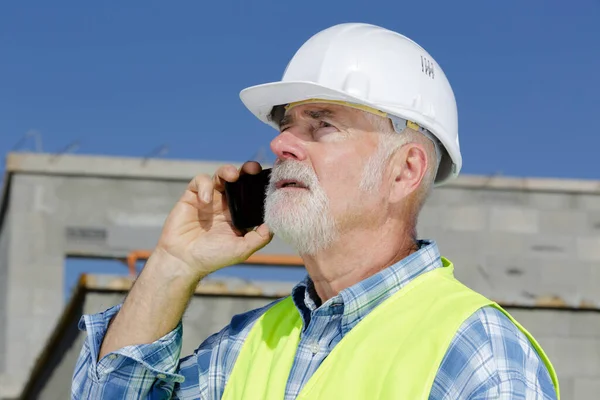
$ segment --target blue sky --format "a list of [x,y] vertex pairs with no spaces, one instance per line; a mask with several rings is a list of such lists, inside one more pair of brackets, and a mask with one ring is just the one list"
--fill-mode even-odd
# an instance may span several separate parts
[[[462,173],[598,179],[600,171],[596,164],[600,133],[596,118],[600,104],[600,0],[461,1],[402,2],[398,1],[232,1],[150,1],[130,3],[78,1],[3,2],[0,8],[0,153],[7,154],[29,130],[41,133],[44,151],[56,152],[77,141],[77,153],[143,156],[160,146],[169,146],[165,158],[201,159],[243,161],[253,156],[261,147],[266,149],[274,131],[254,118],[241,104],[238,94],[243,87],[279,79],[291,55],[309,36],[331,25],[344,22],[368,22],[389,28],[409,36],[428,50],[441,65],[453,86],[459,108],[459,130],[464,162]],[[31,140],[19,146],[19,150],[35,150]]]

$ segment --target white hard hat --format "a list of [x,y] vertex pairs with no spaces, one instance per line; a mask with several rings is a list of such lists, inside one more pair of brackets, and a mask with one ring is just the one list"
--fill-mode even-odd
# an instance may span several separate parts
[[364,23],[345,23],[328,28],[318,33],[305,42],[295,54],[287,66],[281,81],[249,87],[241,91],[240,98],[247,108],[260,120],[278,129],[277,123],[269,118],[274,107],[299,102],[320,100],[357,105],[364,109],[372,109],[383,115],[389,116],[398,130],[397,120],[403,121],[410,127],[432,135],[439,140],[438,147],[441,151],[441,158],[436,177],[437,186],[458,175],[462,165],[458,135],[457,107],[453,91],[443,71],[432,57],[419,45],[402,35],[384,28]]

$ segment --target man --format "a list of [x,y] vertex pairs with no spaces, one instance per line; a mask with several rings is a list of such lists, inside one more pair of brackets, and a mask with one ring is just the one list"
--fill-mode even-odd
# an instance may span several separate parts
[[[558,382],[552,365],[534,339],[499,306],[460,284],[453,276],[453,264],[439,255],[435,242],[416,239],[416,220],[431,188],[457,176],[461,167],[454,94],[443,72],[430,55],[408,38],[382,28],[365,24],[341,24],[325,30],[310,38],[291,59],[281,82],[248,88],[240,94],[245,105],[259,118],[280,130],[270,145],[277,157],[265,203],[265,224],[244,233],[233,228],[224,195],[224,181],[235,182],[241,173],[257,174],[261,166],[248,161],[239,171],[231,165],[220,168],[213,177],[195,176],[166,220],[159,242],[124,303],[99,314],[82,317],[81,327],[89,333],[74,372],[73,398],[288,399],[558,399]],[[195,353],[180,360],[182,315],[199,281],[215,270],[243,261],[270,241],[274,233],[295,247],[304,260],[309,276],[295,287],[289,297],[233,318],[230,324],[201,344]]]

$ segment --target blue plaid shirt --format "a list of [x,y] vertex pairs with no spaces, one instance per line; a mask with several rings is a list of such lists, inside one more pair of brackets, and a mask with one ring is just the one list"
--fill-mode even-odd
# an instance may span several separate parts
[[[95,362],[109,321],[119,311],[121,304],[94,315],[83,315],[79,327],[88,333],[73,375],[72,395],[73,399],[220,399],[237,357],[253,324],[272,303],[264,307],[233,317],[229,325],[203,342],[193,354],[181,359],[182,329],[181,323],[172,331],[154,343],[126,347]],[[481,309],[464,322],[456,334],[442,362],[432,387],[429,399],[557,399],[548,371],[527,339],[509,319],[496,309],[487,307]],[[285,399],[295,399],[303,387],[337,343],[378,305],[421,274],[442,266],[437,246],[434,241],[422,241],[420,250],[395,264],[341,292],[318,307],[315,301],[316,295],[311,281],[308,277],[292,290],[293,300],[304,322],[300,343],[287,383]]]

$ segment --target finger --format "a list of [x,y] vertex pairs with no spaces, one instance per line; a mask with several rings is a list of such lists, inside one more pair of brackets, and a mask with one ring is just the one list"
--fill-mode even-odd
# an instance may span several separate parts
[[246,242],[247,250],[248,255],[251,254],[267,245],[271,241],[273,237],[273,233],[269,229],[266,224],[263,223],[254,230],[249,232],[244,235],[244,241]]
[[248,174],[255,175],[261,172],[262,171],[262,167],[261,166],[258,162],[254,161],[246,161],[242,166],[240,170],[240,175]]
[[239,173],[236,167],[232,165],[225,165],[218,168],[214,175],[212,180],[214,189],[220,192],[225,192],[225,182],[235,182],[239,177]]
[[193,178],[188,185],[188,190],[194,193],[196,193],[200,201],[208,204],[208,203],[212,202],[213,182],[211,178],[208,175],[202,174]]

